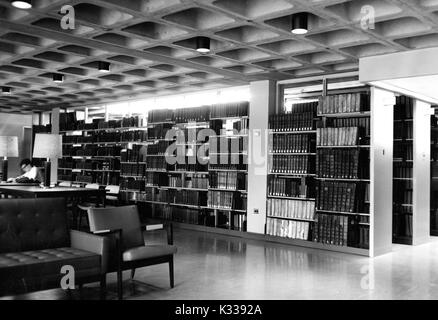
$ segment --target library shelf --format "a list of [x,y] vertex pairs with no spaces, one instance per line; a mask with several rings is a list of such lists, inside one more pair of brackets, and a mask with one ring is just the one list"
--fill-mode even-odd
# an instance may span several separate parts
[[316,201],[316,199],[314,198],[295,197],[282,196],[268,195],[267,198],[270,199],[280,199],[289,200],[306,201]]
[[209,171],[214,172],[230,172],[245,173],[246,175],[247,171],[247,170],[230,169],[213,169],[209,168]]
[[168,171],[164,169],[146,169],[145,172],[156,173],[167,173]]
[[402,181],[411,181],[414,179],[412,178],[402,178],[397,177],[393,178],[393,180]]
[[361,112],[355,112],[337,113],[329,114],[325,113],[321,114],[318,114],[318,117],[335,118],[352,118],[367,117],[371,117],[371,112],[369,111],[365,111]]
[[177,170],[175,171],[164,171],[170,174],[199,174],[208,175],[209,173],[210,172],[192,171]]
[[288,134],[292,135],[297,134],[295,135],[308,134],[316,134],[317,132],[316,130],[312,130],[296,131],[274,131],[270,130],[269,133],[269,134],[274,135]]
[[240,134],[236,135],[211,135],[208,137],[213,138],[226,138],[230,139],[235,138],[241,138],[248,137],[248,134]]
[[249,119],[249,116],[232,116],[228,117],[212,117],[211,116],[210,121],[215,120],[245,120]]
[[270,152],[269,155],[278,155],[283,156],[281,155],[294,156],[316,156],[316,153],[295,153],[279,152]]
[[245,210],[240,209],[236,209],[221,207],[206,207],[206,209],[213,210],[224,211],[229,212],[233,212],[245,214],[248,212]]
[[370,216],[370,214],[368,213],[361,213],[349,212],[335,211],[329,210],[317,209],[314,211],[318,212],[330,214],[342,215],[355,216]]
[[214,188],[208,188],[208,191],[217,191],[230,192],[243,193],[247,193],[247,191],[246,190],[230,189]]
[[205,206],[193,205],[188,204],[174,203],[167,203],[171,206],[178,207],[182,207],[187,208],[200,210],[205,209],[209,209],[209,208]]
[[338,182],[336,181],[343,182],[365,182],[369,183],[370,181],[370,179],[364,179],[346,178],[330,178],[316,177],[315,179],[319,181],[333,181]]
[[150,128],[152,126],[165,124],[169,124],[174,125],[175,123],[175,121],[170,121],[170,120],[168,121],[152,122],[150,122],[148,123],[146,128]]
[[369,145],[354,145],[352,146],[318,146],[315,148],[320,149],[349,149],[362,148],[366,149],[367,148],[371,148],[371,146]]
[[306,173],[281,173],[269,172],[268,175],[272,175],[281,177],[292,178],[297,178],[312,177],[316,177],[316,174]]
[[[287,238],[256,233],[227,229],[187,223],[172,221],[173,226],[180,229],[198,231],[206,232],[235,237],[244,239],[261,241],[279,244],[302,247],[326,251],[330,251],[369,257],[370,253],[369,249],[331,245],[305,240]],[[157,222],[161,223],[169,220],[164,219],[152,218],[150,222]]]
[[125,175],[121,174],[120,177],[125,178],[132,178],[137,179],[144,178],[144,176],[140,176],[139,174],[139,176],[131,175]]
[[315,220],[311,219],[300,218],[288,217],[284,217],[274,216],[268,215],[267,218],[275,219],[286,220],[296,221],[309,222],[315,222]]
[[166,186],[162,186],[157,188],[164,190],[185,190],[201,192],[208,192],[209,189],[198,188],[182,187],[176,187]]

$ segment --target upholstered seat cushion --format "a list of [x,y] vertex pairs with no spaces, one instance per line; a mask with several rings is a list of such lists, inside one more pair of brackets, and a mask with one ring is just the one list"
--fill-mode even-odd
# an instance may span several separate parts
[[69,265],[73,267],[77,275],[83,276],[100,274],[100,255],[86,251],[67,247],[62,248],[21,252],[0,254],[0,278],[11,276],[15,278],[26,277],[41,277],[54,274],[61,274],[61,270],[62,266]]
[[123,261],[134,261],[151,258],[169,255],[172,255],[177,252],[176,246],[170,245],[148,245],[142,246],[132,248],[123,252]]

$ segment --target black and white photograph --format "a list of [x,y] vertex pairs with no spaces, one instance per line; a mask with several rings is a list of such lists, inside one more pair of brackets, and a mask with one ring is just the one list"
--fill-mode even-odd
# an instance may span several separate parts
[[273,308],[293,315],[291,302],[316,302],[306,307],[308,317],[321,301],[332,300],[332,311],[343,308],[339,302],[438,300],[438,0],[0,0],[0,306],[15,301],[43,301],[113,305],[117,301],[141,301],[142,309],[155,308],[163,319],[220,319],[239,316],[251,319],[268,318]]

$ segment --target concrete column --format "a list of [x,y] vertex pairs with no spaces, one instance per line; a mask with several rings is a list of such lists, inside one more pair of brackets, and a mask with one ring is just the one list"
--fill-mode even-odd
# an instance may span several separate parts
[[248,195],[247,226],[247,231],[254,233],[264,234],[266,221],[268,155],[268,125],[269,115],[274,113],[276,102],[276,83],[273,81],[259,81],[250,83],[250,92],[251,96],[250,100],[249,125],[249,146],[248,169]]
[[[60,122],[60,108],[56,108],[52,110],[51,122],[52,128],[52,134],[59,134]],[[56,184],[58,180],[58,159],[51,159],[51,184]]]

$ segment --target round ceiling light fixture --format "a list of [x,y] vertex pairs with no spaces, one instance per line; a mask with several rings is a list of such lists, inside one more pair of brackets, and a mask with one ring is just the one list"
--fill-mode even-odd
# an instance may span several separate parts
[[98,70],[101,72],[107,73],[110,72],[110,63],[102,61],[99,61],[98,64]]
[[60,74],[55,74],[57,73],[53,74],[53,81],[56,83],[62,83],[64,80],[64,75]]
[[302,13],[293,14],[291,18],[291,22],[292,26],[291,31],[294,34],[299,35],[303,35],[308,33],[308,13],[304,12]]
[[13,6],[20,9],[28,9],[32,8],[32,5],[31,0],[14,0],[12,1],[11,2],[12,6]]
[[201,53],[205,54],[210,52],[210,38],[206,37],[197,37],[196,40],[196,52],[197,50],[200,54]]

